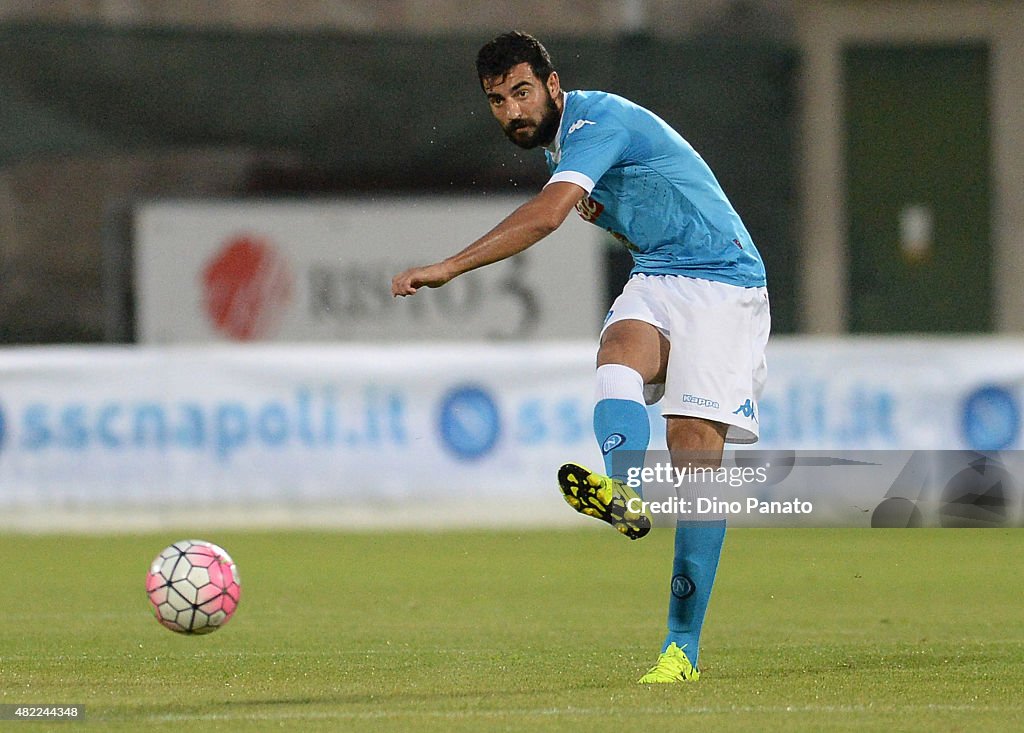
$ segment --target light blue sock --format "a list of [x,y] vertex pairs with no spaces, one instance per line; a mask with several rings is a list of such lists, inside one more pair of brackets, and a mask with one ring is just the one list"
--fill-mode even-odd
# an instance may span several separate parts
[[[644,458],[650,439],[650,423],[646,408],[642,402],[625,399],[606,398],[597,402],[594,409],[594,432],[604,457],[605,474],[624,482],[628,480],[630,468],[643,468]],[[642,490],[636,489],[639,495]]]
[[697,665],[700,635],[715,578],[726,531],[726,520],[699,522],[677,522],[668,619],[668,634],[662,651],[674,642],[684,650],[692,664]]
[[597,368],[593,424],[595,436],[603,454],[606,474],[626,483],[631,468],[642,468],[650,439],[650,421],[644,401],[644,385],[642,376],[630,367],[619,364],[604,364]]

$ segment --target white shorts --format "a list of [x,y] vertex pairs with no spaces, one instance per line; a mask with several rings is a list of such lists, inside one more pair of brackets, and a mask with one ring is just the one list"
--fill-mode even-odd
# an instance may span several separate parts
[[767,374],[765,351],[770,329],[770,316],[767,290],[763,287],[744,288],[720,282],[677,275],[638,275],[631,277],[609,311],[604,327],[623,320],[638,320],[652,324],[669,340],[670,348],[665,384],[645,386],[645,397],[650,405],[663,398],[661,411],[664,416],[690,416],[708,419],[729,425],[725,441],[732,443],[755,443],[759,434],[757,401],[762,393]]

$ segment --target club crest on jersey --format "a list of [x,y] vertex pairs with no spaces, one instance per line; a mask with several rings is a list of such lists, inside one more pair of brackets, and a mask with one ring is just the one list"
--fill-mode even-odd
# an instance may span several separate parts
[[613,433],[608,436],[602,444],[601,449],[603,454],[606,455],[616,448],[625,443],[626,439],[622,434],[617,433]]
[[585,221],[589,223],[594,223],[604,210],[604,206],[592,198],[588,196],[578,201],[575,207],[580,217]]
[[584,119],[580,119],[570,125],[567,131],[566,136],[570,135],[576,131],[580,130],[586,125],[596,125],[596,123],[592,121]]

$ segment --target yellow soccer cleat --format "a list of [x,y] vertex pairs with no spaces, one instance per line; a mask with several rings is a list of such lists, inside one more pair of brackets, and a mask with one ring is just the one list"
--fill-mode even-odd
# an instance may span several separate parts
[[636,508],[640,501],[639,495],[623,482],[593,472],[577,464],[569,463],[562,466],[558,473],[558,482],[566,502],[577,511],[604,521],[631,539],[638,539],[648,534],[651,528],[651,520],[646,514],[629,510],[630,506]]
[[693,666],[682,649],[672,642],[667,649],[659,655],[657,664],[638,680],[638,684],[652,684],[697,681],[700,675],[699,670]]

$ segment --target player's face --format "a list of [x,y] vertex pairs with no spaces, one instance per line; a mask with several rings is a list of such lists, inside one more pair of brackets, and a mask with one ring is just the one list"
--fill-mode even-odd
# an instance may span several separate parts
[[557,73],[553,72],[545,84],[534,74],[530,65],[524,62],[512,68],[504,76],[485,79],[483,85],[492,112],[508,138],[515,144],[527,150],[553,142],[559,126],[561,113],[561,92]]

